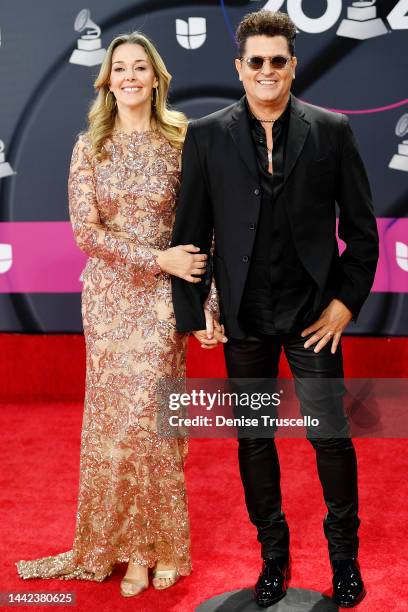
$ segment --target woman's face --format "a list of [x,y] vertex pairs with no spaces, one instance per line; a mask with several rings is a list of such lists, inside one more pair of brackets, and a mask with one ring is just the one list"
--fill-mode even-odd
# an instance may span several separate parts
[[152,97],[152,89],[158,85],[158,81],[155,75],[150,61],[143,47],[137,44],[123,43],[114,49],[112,57],[112,63],[109,88],[116,98],[118,109],[123,108],[134,108],[142,106],[150,106]]

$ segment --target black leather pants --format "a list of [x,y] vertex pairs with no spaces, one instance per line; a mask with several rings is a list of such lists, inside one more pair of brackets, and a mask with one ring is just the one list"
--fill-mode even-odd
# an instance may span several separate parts
[[[343,409],[343,364],[340,344],[334,356],[330,351],[330,342],[318,353],[313,352],[314,346],[304,349],[305,338],[301,338],[299,333],[275,336],[249,337],[244,340],[230,338],[224,348],[227,368],[229,378],[276,378],[278,374],[279,356],[283,347],[295,380],[296,391],[303,414],[325,418],[335,435],[313,436],[313,431],[308,431],[307,436],[316,451],[317,468],[328,512],[323,523],[331,560],[342,559],[357,555],[359,518],[358,513],[357,465],[353,443],[348,434],[348,425]],[[281,507],[280,468],[273,432],[270,438],[238,437],[239,466],[250,520],[256,527],[264,558],[286,556],[289,550],[289,529]],[[314,386],[310,394],[310,384]]]

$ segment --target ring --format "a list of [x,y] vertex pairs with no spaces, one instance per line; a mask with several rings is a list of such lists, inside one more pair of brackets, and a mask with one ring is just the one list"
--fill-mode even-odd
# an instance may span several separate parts
[[331,336],[333,335],[333,332],[329,331],[329,333],[328,331],[326,335]]

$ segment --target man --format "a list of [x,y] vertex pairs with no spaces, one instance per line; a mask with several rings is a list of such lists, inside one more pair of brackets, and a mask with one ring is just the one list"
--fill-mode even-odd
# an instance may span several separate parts
[[[367,176],[346,117],[300,102],[290,92],[297,62],[294,52],[295,26],[286,14],[261,10],[246,16],[236,29],[240,54],[235,65],[246,95],[236,104],[190,124],[184,147],[182,181],[172,244],[193,243],[209,254],[215,231],[213,270],[220,303],[221,321],[228,339],[224,349],[229,378],[277,377],[280,351],[284,349],[295,380],[302,412],[322,416],[320,402],[309,394],[304,379],[318,379],[318,389],[331,389],[325,378],[342,380],[343,372],[340,337],[347,324],[358,315],[373,283],[378,255],[378,237]],[[353,607],[366,595],[357,560],[359,527],[356,455],[343,412],[342,394],[334,384],[324,410],[335,425],[331,436],[306,433],[316,452],[317,466],[327,510],[324,525],[333,572],[334,599],[340,606]],[[281,508],[280,471],[274,438],[239,438],[239,464],[249,516],[258,532],[264,563],[254,591],[258,605],[266,607],[280,600],[286,592],[289,569],[289,530]],[[204,347],[211,348],[224,339],[222,326],[215,320],[213,333],[205,334],[212,329],[211,314],[203,309],[211,281],[193,285],[174,278],[173,295],[178,331],[193,331]],[[335,203],[339,206],[339,234],[348,246],[340,257],[335,235]]]

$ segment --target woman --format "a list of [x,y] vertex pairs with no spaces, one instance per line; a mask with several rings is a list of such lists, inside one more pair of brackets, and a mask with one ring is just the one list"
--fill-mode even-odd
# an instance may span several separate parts
[[155,47],[145,36],[137,32],[116,37],[110,45],[95,84],[98,94],[89,113],[89,131],[79,137],[73,152],[69,181],[69,199],[70,215],[77,244],[90,256],[83,274],[82,312],[87,354],[86,392],[82,435],[79,500],[73,549],[60,555],[16,563],[21,578],[52,577],[101,581],[111,573],[116,562],[128,562],[127,572],[121,583],[121,592],[125,597],[138,594],[148,587],[148,569],[154,567],[153,587],[161,589],[174,585],[179,576],[190,574],[189,529],[183,468],[187,448],[185,439],[160,437],[156,432],[157,412],[156,385],[162,378],[184,378],[186,336],[176,332],[171,298],[170,273],[193,283],[200,281],[206,265],[206,256],[192,245],[169,248],[180,176],[180,152],[187,125],[185,115],[167,109],[167,94],[171,77]]

